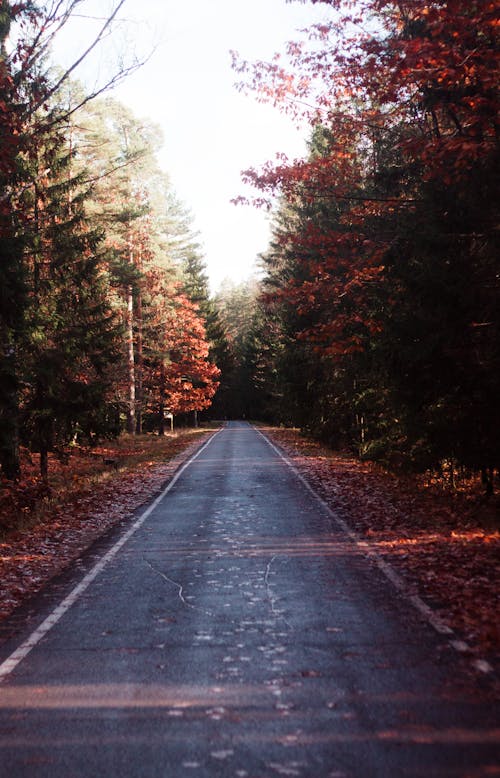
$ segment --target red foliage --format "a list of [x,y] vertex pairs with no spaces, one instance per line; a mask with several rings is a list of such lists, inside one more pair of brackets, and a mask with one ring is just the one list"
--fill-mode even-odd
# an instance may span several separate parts
[[[369,288],[384,270],[382,259],[391,242],[390,222],[400,213],[407,213],[416,203],[415,181],[457,182],[489,155],[498,143],[498,75],[499,51],[496,42],[498,4],[484,0],[439,0],[430,4],[415,0],[401,3],[390,0],[311,0],[331,7],[331,19],[309,29],[308,41],[288,43],[286,65],[279,54],[270,62],[247,63],[234,56],[234,65],[258,99],[272,102],[291,114],[329,129],[329,150],[301,162],[269,164],[261,171],[247,170],[245,179],[270,196],[279,191],[291,204],[339,203],[342,211],[336,228],[322,228],[313,220],[309,226],[287,236],[290,246],[302,260],[304,273],[284,290],[285,297],[304,315],[330,310],[331,315],[311,328],[306,325],[302,334],[333,356],[360,349],[360,339],[370,335]],[[393,192],[376,192],[370,170],[379,140],[397,150],[403,167],[419,171],[413,179],[399,181]],[[385,219],[377,228],[379,216]]]
[[167,404],[172,413],[176,414],[194,410],[201,410],[209,407],[219,385],[217,380],[221,371],[208,360],[209,348],[203,323],[194,304],[183,294],[178,294],[176,298],[176,306],[167,322],[165,330],[165,345],[169,352],[170,362],[166,368],[166,388]]
[[145,276],[148,292],[155,301],[154,314],[148,325],[152,334],[149,339],[144,369],[144,382],[148,410],[155,412],[162,408],[174,414],[208,408],[217,389],[220,370],[209,359],[209,346],[204,325],[197,308],[177,286],[167,283],[165,275],[161,270],[152,268]]

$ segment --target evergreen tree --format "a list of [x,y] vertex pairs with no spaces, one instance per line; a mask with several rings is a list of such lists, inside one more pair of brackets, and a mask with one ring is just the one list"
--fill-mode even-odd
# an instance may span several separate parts
[[[498,240],[498,68],[494,36],[495,13],[492,4],[475,2],[396,3],[361,0],[354,12],[374,19],[372,34],[350,33],[352,3],[325,0],[325,4],[345,11],[345,15],[323,25],[312,37],[319,45],[289,47],[294,74],[276,68],[274,63],[256,63],[254,86],[260,94],[278,101],[298,95],[313,128],[311,152],[307,160],[248,172],[247,177],[264,191],[281,192],[285,204],[267,262],[266,288],[269,314],[277,314],[280,329],[275,363],[287,410],[303,425],[335,442],[358,446],[361,453],[422,468],[438,466],[445,459],[480,468],[489,490],[498,458],[499,327]],[[243,63],[240,72],[253,72]]]
[[27,138],[23,113],[23,104],[26,98],[26,84],[16,78],[15,68],[7,52],[6,44],[15,15],[8,0],[0,1],[0,143],[1,147],[0,164],[0,252],[2,259],[0,266],[0,463],[3,475],[12,480],[20,475],[19,452],[19,407],[18,349],[19,339],[24,329],[24,312],[28,301],[24,280],[24,260],[23,215],[18,202],[18,197],[23,188],[22,152],[26,149]]
[[[53,77],[48,70],[47,55],[54,37],[71,17],[80,2],[39,4],[30,2],[16,3],[0,0],[0,141],[2,150],[0,162],[0,249],[2,256],[0,271],[0,463],[3,475],[11,479],[20,475],[19,448],[19,405],[21,397],[20,373],[23,366],[20,357],[21,348],[31,336],[28,330],[33,293],[27,257],[40,250],[33,241],[28,242],[30,211],[34,205],[30,200],[33,194],[32,165],[40,149],[50,143],[66,123],[68,112],[61,112],[57,98],[73,70],[73,66]],[[87,44],[85,57],[100,44],[125,0],[118,0],[109,16],[104,18],[99,33]],[[126,69],[113,74],[109,83],[82,97],[80,106],[124,75]],[[16,33],[10,48],[5,44],[13,25]]]
[[143,284],[147,265],[160,255],[159,223],[154,214],[153,200],[156,194],[151,192],[153,185],[165,186],[157,167],[155,153],[161,142],[161,135],[157,127],[149,122],[139,119],[125,106],[114,99],[95,100],[87,109],[78,127],[74,128],[75,142],[81,153],[81,164],[86,166],[94,183],[94,193],[89,209],[95,221],[104,230],[111,283],[115,290],[115,306],[120,312],[124,326],[123,359],[117,374],[117,383],[127,420],[127,430],[131,435],[142,429]]
[[249,364],[248,345],[254,321],[259,290],[259,284],[254,280],[239,284],[227,280],[224,281],[215,297],[215,302],[225,336],[224,345],[225,351],[221,366],[222,372],[220,389],[214,401],[215,407],[221,417],[239,418],[250,415],[253,404],[251,397],[253,393]]
[[112,367],[118,358],[119,330],[109,303],[107,280],[102,268],[102,258],[99,249],[103,236],[101,231],[90,228],[84,211],[88,193],[81,185],[81,176],[71,176],[72,154],[66,149],[61,134],[54,134],[31,162],[32,187],[30,191],[31,207],[26,249],[27,282],[30,293],[30,304],[26,312],[26,334],[22,341],[20,374],[22,383],[22,433],[25,443],[40,454],[42,478],[47,481],[48,452],[66,444],[77,437],[91,443],[95,437],[117,432],[116,419],[111,405]]

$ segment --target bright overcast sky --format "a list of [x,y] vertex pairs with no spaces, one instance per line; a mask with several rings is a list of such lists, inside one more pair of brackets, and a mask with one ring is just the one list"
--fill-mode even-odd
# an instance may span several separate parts
[[[275,109],[238,93],[234,86],[239,77],[231,69],[230,50],[237,50],[246,60],[269,59],[286,41],[298,38],[295,31],[325,17],[325,6],[281,0],[127,0],[122,15],[130,20],[122,32],[140,53],[157,46],[151,59],[114,92],[114,96],[129,106],[138,116],[149,118],[162,127],[165,143],[160,155],[161,166],[169,173],[175,191],[191,211],[203,246],[212,287],[216,289],[222,279],[244,280],[252,273],[257,255],[267,248],[269,236],[268,218],[265,213],[248,206],[235,206],[229,201],[244,191],[240,176],[241,171],[274,158],[276,152],[284,152],[290,157],[303,156],[306,137]],[[101,16],[113,4],[108,0],[87,0],[85,11]],[[68,28],[61,34],[67,44],[74,34],[81,38],[85,22],[79,19],[78,27]],[[124,38],[119,34],[113,47],[124,50]]]

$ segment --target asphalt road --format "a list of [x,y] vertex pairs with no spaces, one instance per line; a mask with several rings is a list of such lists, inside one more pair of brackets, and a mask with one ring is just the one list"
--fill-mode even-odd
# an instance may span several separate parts
[[[231,423],[211,440],[118,550],[112,547],[116,537],[84,563],[80,578],[107,553],[102,569],[90,573],[91,581],[75,591],[76,580],[65,580],[46,592],[35,614],[16,622],[16,634],[0,648],[0,663],[21,645],[12,662],[0,666],[5,676],[0,686],[0,777],[5,778],[129,778],[208,777],[263,778],[279,776],[390,778],[401,776],[498,776],[498,739],[493,710],[462,683],[463,661],[402,597],[382,573],[357,548],[262,435],[244,423]],[[71,604],[53,612],[58,600],[69,594]],[[48,617],[43,629],[30,638],[37,625]]]

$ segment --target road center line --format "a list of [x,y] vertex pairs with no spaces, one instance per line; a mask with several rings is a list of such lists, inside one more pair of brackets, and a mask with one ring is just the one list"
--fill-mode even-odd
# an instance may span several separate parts
[[184,472],[204,451],[224,428],[221,428],[210,437],[180,468],[165,488],[132,525],[104,555],[85,576],[81,581],[48,616],[9,657],[0,664],[0,683],[5,679],[76,602],[99,574],[116,555],[125,544],[142,525],[173,487]]

